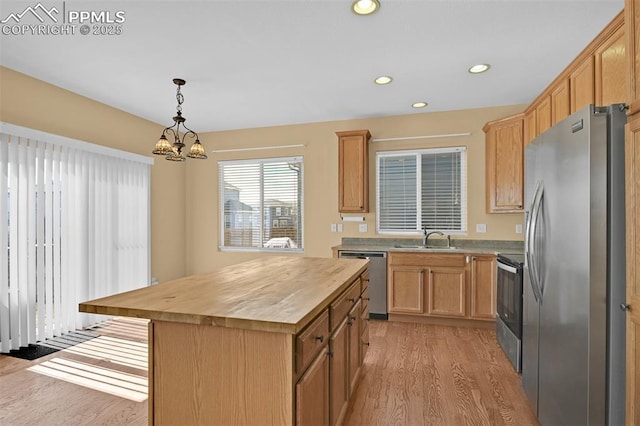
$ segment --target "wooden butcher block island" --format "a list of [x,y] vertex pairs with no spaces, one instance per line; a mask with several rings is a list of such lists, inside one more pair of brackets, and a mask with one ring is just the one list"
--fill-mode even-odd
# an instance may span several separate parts
[[186,425],[312,425],[341,423],[356,385],[368,344],[368,260],[293,257],[263,258],[80,304],[80,312],[151,319],[149,330],[149,424]]

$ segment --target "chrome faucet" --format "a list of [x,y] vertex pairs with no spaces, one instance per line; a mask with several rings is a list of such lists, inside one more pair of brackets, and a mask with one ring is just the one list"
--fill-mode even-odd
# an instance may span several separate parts
[[422,245],[426,247],[427,245],[428,247],[428,239],[430,235],[437,234],[443,236],[445,234],[439,231],[434,231],[428,232],[426,228],[424,228],[423,231],[423,240]]

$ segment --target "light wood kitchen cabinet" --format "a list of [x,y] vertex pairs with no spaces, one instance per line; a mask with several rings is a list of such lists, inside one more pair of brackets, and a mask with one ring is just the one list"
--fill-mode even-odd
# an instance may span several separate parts
[[496,316],[496,309],[497,291],[496,287],[497,281],[496,260],[496,256],[490,255],[475,255],[471,257],[471,275],[470,279],[471,285],[470,291],[471,297],[471,308],[470,317],[476,319],[487,319],[494,320]]
[[[640,253],[639,249],[640,245],[640,98],[634,98],[630,110],[633,114],[629,116],[626,127],[625,148],[625,183],[626,225],[626,275],[627,279],[626,288],[626,335],[627,348],[626,363],[626,424],[633,425],[640,425]],[[635,30],[635,35],[640,27],[640,1],[627,2],[627,6],[632,8],[626,15],[632,14],[633,24],[629,31]],[[640,59],[640,46],[635,46],[634,57]],[[638,75],[632,75],[632,80],[637,80],[634,84],[638,84]],[[631,69],[636,72],[637,62]],[[636,96],[635,90],[631,90],[631,95]]]
[[575,112],[590,104],[595,102],[594,78],[595,74],[594,69],[594,60],[593,56],[587,56],[584,60],[569,76],[570,81],[571,103],[571,113]]
[[524,144],[525,146],[536,138],[538,134],[537,131],[536,108],[529,108],[525,111],[524,120]]
[[[347,318],[344,318],[337,328],[330,339],[329,346],[329,351],[330,360],[329,364],[330,370],[330,409],[331,425],[336,425],[340,423],[344,417],[348,406],[349,396],[349,378],[348,374],[349,360],[349,331],[347,325]],[[314,421],[309,424],[316,424],[318,421]]]
[[[471,319],[469,301],[471,296],[469,283],[470,267],[469,262],[471,258],[465,254],[453,253],[389,252],[388,260],[389,280],[388,284],[389,294],[389,314],[396,314],[400,317],[408,318],[412,317],[458,319]],[[394,293],[398,294],[398,288],[410,288],[411,291],[402,291],[402,304],[394,306]],[[495,297],[495,291],[492,286],[488,288],[492,295],[482,297]],[[495,274],[491,277],[495,280]]]
[[627,70],[626,45],[625,30],[623,24],[597,48],[594,55],[595,63],[595,105],[604,106],[616,103],[622,103],[626,102]]
[[339,174],[338,193],[339,197],[338,204],[339,212],[350,213],[361,213],[369,211],[369,202],[368,165],[369,161],[368,154],[368,144],[371,136],[368,130],[359,130],[357,131],[336,132],[338,139],[338,166]]
[[524,113],[504,119],[487,123],[483,129],[486,134],[486,141],[485,145],[486,153],[485,159],[486,163],[486,209],[488,213],[521,212],[523,208],[524,176]]
[[348,368],[349,398],[353,394],[360,374],[361,360],[361,337],[360,333],[361,323],[361,300],[358,300],[348,315],[347,320],[347,324],[349,337]]
[[640,40],[638,36],[640,32],[640,0],[625,0],[625,12],[628,82],[626,102],[629,106],[625,142],[625,194],[626,216],[626,277],[627,287],[625,304],[631,308],[626,310],[627,317],[626,326],[627,352],[626,361],[626,423],[630,425],[640,425],[640,253],[639,249],[640,245]]
[[551,126],[559,122],[570,114],[570,85],[568,79],[562,79],[551,92]]
[[423,286],[424,268],[419,266],[389,266],[388,309],[390,313],[404,313],[423,314]]
[[325,425],[329,424],[329,416],[330,412],[329,399],[329,359],[327,355],[326,347],[315,359],[296,385],[296,424],[301,425],[309,425],[314,424]]
[[466,297],[467,293],[466,284],[466,268],[456,268],[430,267],[429,270],[427,284],[428,289],[426,298],[427,314],[431,316],[462,317],[466,317]]
[[552,126],[552,114],[551,101],[550,96],[546,96],[536,105],[537,131],[537,135],[542,133]]

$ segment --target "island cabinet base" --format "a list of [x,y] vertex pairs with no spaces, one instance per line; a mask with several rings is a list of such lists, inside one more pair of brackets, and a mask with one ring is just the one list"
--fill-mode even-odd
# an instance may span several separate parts
[[293,334],[280,333],[153,320],[149,327],[149,425],[156,425],[290,425],[294,424],[294,365]]

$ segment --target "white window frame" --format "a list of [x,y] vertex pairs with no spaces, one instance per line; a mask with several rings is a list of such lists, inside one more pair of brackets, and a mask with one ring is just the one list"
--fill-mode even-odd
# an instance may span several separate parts
[[[462,204],[461,213],[461,230],[441,230],[447,234],[456,235],[467,235],[468,231],[468,223],[467,225],[468,213],[467,180],[467,146],[459,146],[457,147],[429,148],[413,150],[379,151],[376,154],[376,229],[377,234],[386,235],[421,235],[423,231],[421,227],[422,219],[422,198],[420,194],[422,193],[422,165],[419,157],[424,154],[431,154],[461,152],[460,182],[461,182],[460,196]],[[411,156],[416,155],[416,215],[416,230],[395,230],[381,229],[380,219],[381,215],[380,196],[380,160],[384,158],[404,156]],[[434,231],[439,229],[428,229]]]
[[[258,158],[239,160],[222,160],[218,161],[218,177],[219,207],[218,211],[219,217],[219,242],[218,247],[220,251],[237,252],[304,253],[305,238],[304,229],[304,156],[294,156],[292,157],[280,157]],[[302,165],[301,169],[300,186],[300,201],[298,223],[302,243],[300,247],[292,248],[274,248],[264,247],[264,241],[261,241],[261,247],[247,247],[225,246],[224,242],[225,234],[225,224],[226,220],[225,213],[224,186],[223,171],[225,165],[258,164],[280,163],[283,162],[298,162]],[[264,183],[261,176],[260,205],[261,203],[261,219],[263,219],[264,199]],[[263,231],[262,226],[264,221],[260,220],[261,226],[259,230],[262,239]]]

